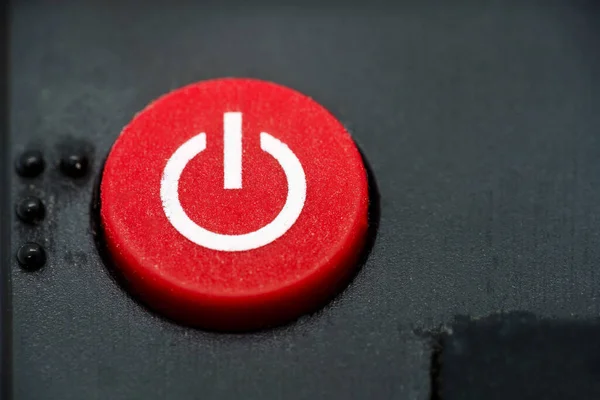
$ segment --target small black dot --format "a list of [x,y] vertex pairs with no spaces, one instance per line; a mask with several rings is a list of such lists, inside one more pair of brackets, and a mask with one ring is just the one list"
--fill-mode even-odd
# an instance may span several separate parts
[[26,243],[20,247],[17,253],[17,259],[20,265],[26,270],[30,271],[34,271],[39,269],[45,264],[46,260],[46,255],[45,251],[42,246],[36,243]]
[[35,197],[28,197],[18,202],[16,209],[17,216],[24,222],[33,224],[40,222],[44,218],[45,214],[45,208],[43,202],[39,198]]
[[77,178],[82,177],[87,173],[88,165],[88,160],[86,156],[82,154],[78,153],[73,153],[63,157],[60,165],[61,169],[64,174],[73,178]]
[[42,173],[44,169],[45,165],[42,153],[36,150],[29,150],[22,153],[19,157],[16,162],[16,169],[18,174],[24,177],[35,177]]

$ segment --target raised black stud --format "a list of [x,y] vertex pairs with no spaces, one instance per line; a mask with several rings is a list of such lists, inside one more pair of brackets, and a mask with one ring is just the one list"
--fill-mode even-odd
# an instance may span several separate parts
[[17,204],[16,209],[17,216],[24,222],[32,224],[40,222],[44,218],[45,214],[45,208],[43,202],[39,198],[35,197],[27,197],[22,200]]
[[34,271],[39,269],[45,264],[46,260],[46,255],[45,251],[42,246],[36,243],[28,242],[30,243],[26,243],[19,248],[17,252],[17,259],[22,268],[28,271]]
[[84,155],[80,153],[73,153],[66,155],[61,159],[60,168],[63,173],[68,176],[74,178],[79,178],[84,176],[87,172],[89,163],[88,158]]
[[16,162],[16,169],[17,173],[21,176],[30,178],[35,177],[41,174],[44,170],[45,164],[42,153],[37,150],[29,150],[22,153],[18,158]]

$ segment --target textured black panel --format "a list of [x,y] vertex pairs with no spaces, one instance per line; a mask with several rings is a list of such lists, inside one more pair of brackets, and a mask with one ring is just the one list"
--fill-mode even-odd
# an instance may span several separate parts
[[[449,321],[454,314],[485,315],[501,310],[525,310],[548,316],[597,316],[600,311],[600,157],[600,16],[596,2],[487,2],[457,1],[451,3],[418,2],[308,3],[291,8],[258,2],[238,7],[178,2],[109,2],[99,1],[15,2],[11,22],[10,126],[12,159],[27,147],[42,149],[49,165],[41,179],[14,179],[12,199],[36,193],[46,201],[48,217],[42,226],[31,228],[11,219],[13,252],[25,240],[38,240],[48,248],[48,265],[38,273],[25,273],[12,261],[14,390],[16,399],[258,398],[379,398],[424,399],[429,397],[428,343],[411,333],[412,328],[427,329]],[[323,311],[277,330],[245,335],[222,335],[192,330],[164,321],[137,304],[113,281],[96,252],[89,222],[94,178],[119,131],[135,113],[160,94],[194,81],[224,76],[246,76],[276,81],[312,96],[346,124],[372,166],[381,192],[381,225],[370,257],[348,289]],[[57,167],[62,146],[82,146],[93,158],[91,175],[76,182],[61,175]]]
[[530,314],[514,313],[507,315],[499,315],[479,320],[463,318],[453,325],[452,332],[445,336],[440,361],[442,372],[439,379],[440,397],[445,400],[464,399],[533,399],[600,399],[600,320],[586,322],[565,320],[560,321],[539,320]]
[[[0,398],[6,398],[10,397],[11,373],[11,353],[12,349],[11,336],[11,321],[10,264],[9,260],[12,255],[10,240],[10,205],[11,201],[10,190],[10,181],[11,171],[9,159],[10,145],[8,127],[8,78],[0,80]],[[8,40],[8,6],[3,2],[0,6],[0,77],[6,77],[8,70],[7,66]]]

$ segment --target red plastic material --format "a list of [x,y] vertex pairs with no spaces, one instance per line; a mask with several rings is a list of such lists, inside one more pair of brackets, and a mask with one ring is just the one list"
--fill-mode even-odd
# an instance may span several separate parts
[[[359,153],[347,131],[326,109],[308,97],[288,88],[268,82],[248,79],[220,79],[196,83],[171,92],[149,105],[127,125],[114,145],[105,164],[101,186],[101,219],[107,247],[118,270],[134,293],[152,308],[181,323],[217,330],[249,330],[283,323],[315,309],[328,300],[347,283],[364,245],[367,231],[368,189],[366,172]],[[269,153],[261,149],[261,133],[265,132],[285,144],[298,159],[305,175],[305,200],[298,218],[282,236],[258,248],[240,251],[213,250],[193,242],[180,233],[166,215],[161,195],[161,184],[167,163],[181,145],[201,132],[205,133],[206,148],[190,160],[181,174],[177,193],[182,208],[195,224],[217,234],[238,235],[256,231],[273,221],[282,210],[287,198],[288,180],[280,163]],[[241,113],[241,189],[224,189],[224,114],[234,112]]]

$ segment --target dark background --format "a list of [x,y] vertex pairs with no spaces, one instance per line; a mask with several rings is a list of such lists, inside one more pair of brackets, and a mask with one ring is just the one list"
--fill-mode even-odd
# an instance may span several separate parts
[[[322,399],[427,399],[430,395],[431,342],[422,332],[441,329],[459,313],[477,318],[502,311],[525,310],[543,317],[589,318],[600,314],[600,112],[600,5],[591,1],[318,2],[282,6],[271,2],[213,4],[204,2],[111,2],[99,1],[16,1],[11,6],[9,37],[9,123],[11,160],[26,148],[43,149],[49,167],[40,179],[18,179],[10,168],[12,204],[23,195],[38,195],[45,201],[49,218],[33,229],[11,219],[13,253],[8,264],[12,281],[12,384],[15,399]],[[349,287],[322,311],[281,328],[250,334],[216,334],[181,327],[154,315],[131,299],[109,274],[97,253],[89,221],[94,181],[115,138],[131,117],[157,96],[191,82],[225,76],[253,77],[274,81],[308,94],[331,111],[347,126],[371,166],[381,194],[381,220],[372,254]],[[85,179],[73,182],[56,171],[61,151],[72,146],[84,148],[93,158],[93,172]],[[14,252],[23,241],[40,241],[48,250],[49,263],[38,273],[23,272],[14,260]]]

